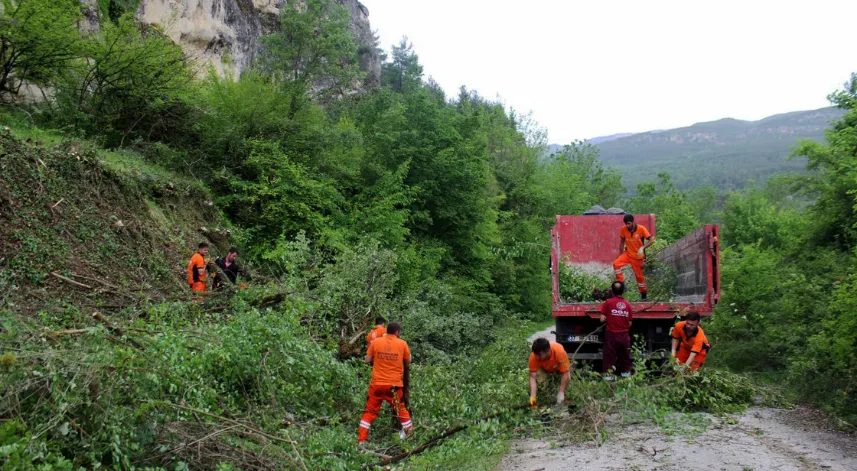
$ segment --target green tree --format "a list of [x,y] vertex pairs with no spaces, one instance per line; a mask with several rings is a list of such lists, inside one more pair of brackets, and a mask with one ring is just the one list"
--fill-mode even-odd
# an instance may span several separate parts
[[815,233],[821,244],[831,243],[842,249],[851,249],[857,247],[857,210],[855,206],[857,202],[857,142],[857,74],[853,74],[843,89],[832,94],[827,98],[838,107],[847,111],[841,119],[833,122],[831,127],[825,131],[826,144],[807,140],[802,142],[793,152],[793,156],[805,156],[808,160],[807,169],[814,171],[801,179],[799,185],[803,192],[815,199],[812,209],[816,229]]
[[537,197],[540,215],[550,226],[557,214],[580,214],[594,204],[598,204],[608,207],[615,205],[624,188],[621,184],[621,176],[615,170],[605,170],[598,158],[598,149],[589,143],[575,143],[565,146],[562,150],[547,157],[537,172],[536,181]]
[[419,63],[417,54],[413,51],[413,47],[407,37],[403,37],[398,45],[392,46],[392,61],[382,63],[381,85],[388,86],[394,91],[398,93],[406,93],[414,91],[421,83],[423,72],[423,68]]
[[108,145],[122,145],[129,136],[142,135],[157,139],[171,139],[170,131],[188,124],[187,108],[183,106],[193,80],[193,75],[181,47],[154,28],[141,30],[133,15],[127,14],[115,22],[104,22],[100,33],[87,41],[84,60],[80,61],[64,78],[58,89],[56,98],[64,119],[92,135],[106,136]]
[[5,101],[12,100],[20,91],[22,86],[27,82],[44,87],[51,86],[71,62],[81,56],[81,39],[77,24],[81,18],[80,5],[79,0],[2,0],[0,7],[0,59],[2,63],[0,74],[0,98]]
[[350,19],[347,9],[338,2],[331,0],[290,0],[280,11],[280,30],[262,38],[262,50],[257,63],[258,71],[282,87],[290,99],[289,119],[293,117],[308,100],[314,99],[323,101],[334,96],[343,96],[359,76],[356,41],[349,29]]
[[695,210],[688,201],[687,196],[675,187],[670,174],[663,172],[658,174],[659,179],[657,183],[649,182],[638,185],[637,195],[629,199],[625,209],[629,212],[638,214],[643,213],[655,213],[657,220],[657,237],[673,242],[681,238],[699,226],[702,222],[694,218]]

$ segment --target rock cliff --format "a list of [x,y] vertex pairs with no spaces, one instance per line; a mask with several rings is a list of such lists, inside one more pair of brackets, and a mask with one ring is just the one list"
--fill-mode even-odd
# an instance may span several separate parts
[[[210,64],[221,74],[234,73],[236,77],[251,64],[258,50],[260,37],[272,31],[277,27],[279,10],[285,5],[286,0],[141,0],[137,12],[137,17],[142,24],[155,25],[163,29],[173,40],[182,45],[187,54],[203,66],[201,73],[205,73]],[[339,0],[351,13],[351,28],[358,42],[361,68],[367,75],[366,83],[377,83],[380,76],[381,61],[376,48],[376,41],[369,24],[368,9],[357,0]]]

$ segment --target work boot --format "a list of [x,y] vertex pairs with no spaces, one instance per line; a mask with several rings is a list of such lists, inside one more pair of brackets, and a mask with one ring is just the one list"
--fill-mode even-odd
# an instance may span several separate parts
[[622,379],[626,379],[630,378],[631,373],[629,372],[624,372],[620,374],[620,376]]
[[603,379],[606,381],[615,381],[615,376],[611,374],[605,374],[604,376],[603,374]]
[[647,298],[647,293],[645,292],[640,292],[640,296],[641,300],[645,301]]

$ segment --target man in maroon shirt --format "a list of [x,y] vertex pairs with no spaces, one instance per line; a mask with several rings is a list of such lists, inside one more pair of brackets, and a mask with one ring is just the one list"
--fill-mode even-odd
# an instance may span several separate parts
[[611,287],[613,296],[605,301],[601,308],[601,322],[606,322],[606,330],[603,351],[603,371],[605,380],[613,380],[614,366],[624,379],[630,376],[631,366],[630,351],[631,341],[629,331],[631,327],[633,316],[631,304],[621,296],[626,288],[622,281],[614,281]]

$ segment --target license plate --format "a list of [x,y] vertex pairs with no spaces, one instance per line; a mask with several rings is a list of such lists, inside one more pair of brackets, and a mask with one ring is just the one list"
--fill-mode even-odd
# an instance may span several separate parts
[[599,342],[599,337],[596,335],[591,335],[587,336],[581,335],[572,335],[568,337],[568,342],[586,342],[588,343]]

